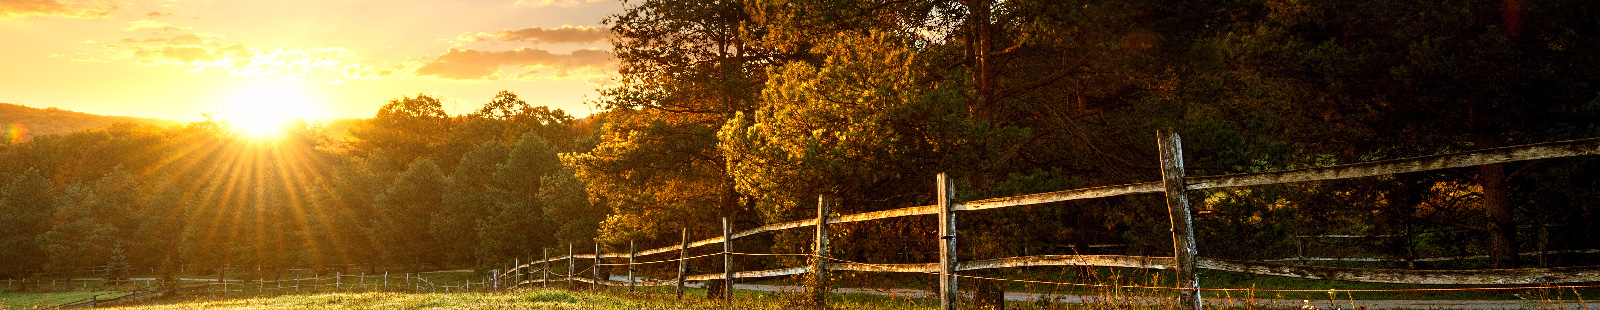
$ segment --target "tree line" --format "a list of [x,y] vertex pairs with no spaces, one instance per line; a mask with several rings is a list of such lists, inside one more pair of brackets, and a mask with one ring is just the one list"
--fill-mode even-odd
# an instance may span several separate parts
[[124,264],[143,272],[173,273],[185,270],[206,273],[225,267],[276,272],[291,268],[365,267],[413,270],[473,266],[535,254],[540,248],[594,239],[595,228],[607,213],[587,201],[583,183],[559,162],[558,154],[580,151],[592,145],[591,119],[577,120],[560,110],[532,106],[504,91],[473,114],[446,116],[440,100],[424,95],[397,98],[384,105],[376,116],[350,128],[348,140],[334,142],[319,124],[295,123],[277,140],[245,138],[223,120],[209,120],[171,128],[126,124],[62,135],[48,135],[0,149],[0,168],[7,180],[0,190],[0,266],[0,278],[69,274],[86,267]]

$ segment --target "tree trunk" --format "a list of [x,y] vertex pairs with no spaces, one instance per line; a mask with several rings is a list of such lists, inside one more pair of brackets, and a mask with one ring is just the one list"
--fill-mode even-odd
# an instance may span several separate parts
[[997,100],[998,86],[996,65],[992,56],[993,51],[993,28],[990,19],[992,12],[992,0],[971,0],[962,2],[971,8],[966,21],[967,32],[964,37],[966,45],[966,55],[972,62],[971,69],[978,98],[969,107],[969,118],[986,122],[991,121],[993,106]]
[[[1505,164],[1480,165],[1480,183],[1483,188],[1483,206],[1488,219],[1486,227],[1489,235],[1491,267],[1498,269],[1515,268],[1519,267],[1518,260],[1514,217],[1509,198],[1508,178]],[[1476,134],[1477,149],[1493,148],[1501,146],[1498,140],[1487,134]]]

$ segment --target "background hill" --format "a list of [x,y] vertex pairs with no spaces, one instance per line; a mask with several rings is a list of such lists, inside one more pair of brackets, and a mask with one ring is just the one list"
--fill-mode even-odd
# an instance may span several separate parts
[[40,109],[16,104],[0,103],[0,125],[6,133],[14,135],[18,125],[26,129],[20,139],[24,141],[29,140],[35,136],[70,133],[95,128],[104,128],[116,123],[131,123],[151,125],[163,127],[182,124],[183,122],[165,119],[99,115],[59,109],[54,107]]

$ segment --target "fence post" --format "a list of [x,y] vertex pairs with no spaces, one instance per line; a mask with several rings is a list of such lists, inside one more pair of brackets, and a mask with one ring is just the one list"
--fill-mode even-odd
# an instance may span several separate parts
[[958,304],[957,293],[957,280],[954,275],[957,260],[955,220],[953,210],[954,205],[952,201],[955,196],[953,180],[949,179],[946,173],[942,172],[936,175],[937,198],[936,198],[939,210],[939,235],[942,240],[940,250],[940,310],[955,310]]
[[600,273],[601,265],[601,257],[600,244],[596,239],[594,245],[595,253],[594,262],[592,267],[593,271],[593,281],[590,286],[592,290],[593,289],[597,290],[601,287],[600,285],[601,277]]
[[491,290],[499,290],[500,286],[500,269],[496,269],[491,271],[491,275],[493,280],[491,284]]
[[825,308],[827,290],[827,273],[825,265],[829,250],[828,245],[828,218],[831,211],[831,206],[826,196],[818,194],[817,219],[814,249],[811,295],[812,303],[819,308]]
[[678,299],[682,299],[686,268],[686,261],[687,257],[686,252],[688,242],[687,241],[687,229],[686,227],[682,229],[682,237],[680,245],[680,256],[676,281],[676,293]]
[[629,293],[634,292],[635,287],[634,268],[634,264],[636,253],[635,245],[633,240],[630,240],[629,245],[629,251],[627,268],[628,286]]
[[1179,290],[1179,307],[1185,310],[1199,310],[1202,302],[1198,293],[1198,278],[1195,272],[1195,260],[1196,250],[1189,203],[1186,194],[1186,187],[1181,148],[1181,137],[1169,128],[1166,132],[1158,131],[1162,176],[1171,222],[1174,243],[1177,283]]
[[723,300],[731,301],[733,286],[733,260],[732,249],[731,226],[727,217],[721,217],[722,226],[724,255],[724,263]]
[[571,243],[569,243],[569,254],[567,255],[568,267],[568,271],[565,276],[565,282],[568,290],[573,288],[572,279],[575,274],[575,258],[574,245]]
[[544,260],[543,258],[544,267],[543,269],[541,283],[543,287],[548,287],[549,281],[551,263],[549,259],[548,252],[548,248],[543,248],[543,252]]
[[513,282],[512,287],[520,285],[521,279],[523,276],[522,271],[522,267],[520,263],[520,258],[514,258],[514,264],[515,266],[512,272],[511,281]]
[[335,291],[337,291],[341,289],[342,272],[336,272],[335,283]]

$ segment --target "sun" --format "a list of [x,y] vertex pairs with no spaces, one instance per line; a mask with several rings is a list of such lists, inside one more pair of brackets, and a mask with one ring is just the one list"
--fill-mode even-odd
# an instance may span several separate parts
[[296,120],[308,120],[320,117],[320,102],[302,85],[289,82],[261,82],[244,86],[232,92],[224,101],[220,111],[220,118],[243,135],[253,139],[270,139],[278,137]]

